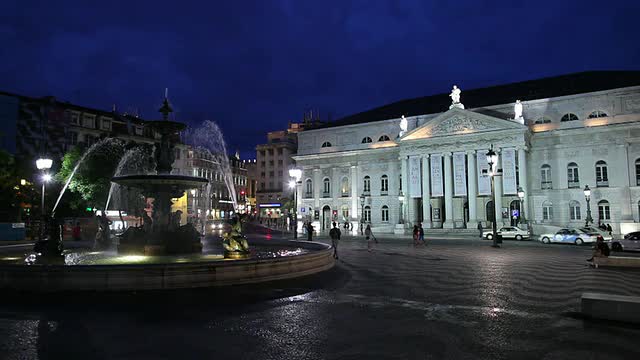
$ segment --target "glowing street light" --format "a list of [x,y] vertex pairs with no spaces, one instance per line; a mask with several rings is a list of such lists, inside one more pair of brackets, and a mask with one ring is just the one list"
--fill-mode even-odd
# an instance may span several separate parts
[[294,196],[294,206],[293,217],[292,222],[294,239],[297,239],[297,205],[297,186],[300,182],[302,175],[302,169],[294,168],[289,169],[289,174],[292,179],[289,183],[289,188],[293,190]]
[[[498,155],[493,149],[493,144],[486,154],[486,159],[489,166],[489,170],[488,174],[490,178],[491,182],[491,197],[493,201],[494,207],[496,203],[497,204],[495,191],[494,188],[494,184],[496,173],[495,168],[497,165],[498,159]],[[492,247],[498,248],[499,247],[497,240],[497,221],[495,213],[494,216],[494,220],[492,223],[492,238],[493,242]]]
[[593,220],[591,214],[590,205],[590,201],[591,191],[588,185],[585,185],[585,187],[583,191],[587,205],[587,214],[585,223],[585,227],[589,227],[589,223],[593,223]]

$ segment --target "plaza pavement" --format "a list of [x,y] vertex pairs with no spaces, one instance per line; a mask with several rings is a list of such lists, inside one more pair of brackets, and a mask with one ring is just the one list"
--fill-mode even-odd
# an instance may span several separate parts
[[[640,359],[640,327],[617,323],[586,320],[578,316],[580,295],[587,291],[640,296],[640,271],[625,269],[589,269],[585,260],[591,254],[588,247],[506,241],[500,249],[491,248],[488,241],[466,238],[435,239],[426,247],[413,248],[408,237],[380,237],[372,253],[367,252],[364,238],[344,237],[339,246],[340,259],[334,269],[317,276],[265,285],[173,292],[35,298],[2,302],[0,306],[0,357],[7,359],[85,358],[100,359],[402,359]],[[253,236],[278,237],[277,232],[255,228]]]

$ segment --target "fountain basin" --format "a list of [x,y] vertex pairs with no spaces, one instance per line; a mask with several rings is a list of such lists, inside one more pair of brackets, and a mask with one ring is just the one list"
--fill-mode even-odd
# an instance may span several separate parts
[[218,256],[212,256],[210,260],[165,263],[94,265],[35,265],[31,266],[17,265],[0,265],[0,288],[30,292],[109,291],[160,290],[209,287],[256,283],[295,278],[313,274],[327,270],[335,265],[332,247],[323,243],[307,242],[279,241],[269,240],[268,245],[285,248],[293,246],[308,250],[305,253],[271,258],[254,258],[242,260],[226,260]]

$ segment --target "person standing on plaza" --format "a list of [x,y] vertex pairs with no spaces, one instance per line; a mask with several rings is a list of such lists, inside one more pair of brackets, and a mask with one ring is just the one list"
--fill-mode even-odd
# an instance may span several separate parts
[[606,231],[608,231],[609,235],[612,235],[612,228],[610,224],[607,224],[606,227]]
[[372,242],[371,244],[372,239],[377,243],[378,243],[377,239],[372,232],[370,225],[371,224],[367,224],[367,225],[364,232],[367,243],[368,251],[371,252],[372,250]]
[[479,238],[482,239],[483,237],[483,227],[481,222],[479,220],[477,228],[479,231]]
[[309,222],[307,226],[307,235],[308,241],[313,241],[312,239],[314,228],[311,222]]
[[414,225],[412,233],[413,243],[414,247],[418,245],[419,231],[418,224]]
[[424,246],[426,246],[426,243],[424,237],[424,229],[421,223],[419,223],[418,226],[418,242],[422,244]]
[[333,255],[335,259],[338,259],[338,255],[337,251],[338,243],[340,239],[341,235],[341,231],[340,230],[337,226],[338,225],[334,223],[334,225],[329,234],[331,238],[332,242],[332,245],[334,249],[334,253]]

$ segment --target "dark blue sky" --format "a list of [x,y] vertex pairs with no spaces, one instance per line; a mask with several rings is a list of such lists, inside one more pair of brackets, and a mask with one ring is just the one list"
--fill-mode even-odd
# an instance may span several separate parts
[[228,1],[10,1],[0,4],[0,89],[27,95],[50,95],[82,105],[109,110],[114,102],[122,110],[138,108],[144,118],[155,118],[166,86],[179,119],[193,123],[206,119],[217,121],[224,130],[231,152],[238,147],[244,156],[255,156],[254,145],[264,141],[267,131],[285,128],[288,121],[300,120],[304,109],[315,108],[334,119],[401,99],[447,92],[454,82],[465,89],[585,70],[610,69],[640,69],[639,21],[640,1],[477,1],[372,1],[304,1],[300,0]]

